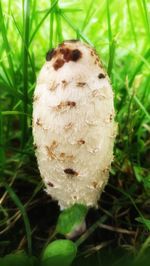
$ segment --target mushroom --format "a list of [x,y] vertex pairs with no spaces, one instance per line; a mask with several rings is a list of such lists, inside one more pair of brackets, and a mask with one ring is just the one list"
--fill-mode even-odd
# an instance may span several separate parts
[[111,163],[113,159],[113,149],[116,132],[116,124],[114,120],[114,105],[112,88],[108,77],[94,49],[86,44],[79,41],[65,41],[57,47],[46,54],[46,62],[40,72],[34,94],[33,109],[33,134],[38,166],[46,188],[47,193],[57,200],[61,208],[64,209],[69,207],[76,203],[84,204],[89,207],[92,206],[96,207],[99,198],[108,180]]

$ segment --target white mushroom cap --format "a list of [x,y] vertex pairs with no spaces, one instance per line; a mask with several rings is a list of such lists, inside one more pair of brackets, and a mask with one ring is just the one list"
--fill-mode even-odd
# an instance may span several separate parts
[[42,69],[39,75],[34,95],[33,112],[33,130],[34,142],[37,148],[36,153],[39,169],[45,185],[47,193],[57,200],[61,208],[66,208],[76,203],[81,203],[90,206],[96,206],[101,193],[107,183],[111,162],[113,158],[113,149],[116,127],[114,120],[114,113],[113,94],[109,79],[103,68],[97,55],[93,49],[87,45],[79,41],[66,41],[54,50],[47,54],[47,60]]

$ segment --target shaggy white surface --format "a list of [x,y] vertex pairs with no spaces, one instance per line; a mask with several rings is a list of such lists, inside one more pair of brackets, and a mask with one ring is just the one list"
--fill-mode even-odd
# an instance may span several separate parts
[[[78,41],[77,42],[65,41],[62,45],[58,46],[52,54],[52,58],[44,64],[38,78],[34,95],[33,112],[33,130],[34,142],[36,146],[36,153],[39,169],[45,185],[47,193],[57,200],[62,208],[66,208],[76,203],[81,203],[90,206],[96,206],[99,198],[108,180],[109,171],[113,155],[113,147],[116,128],[114,120],[114,113],[113,94],[109,79],[102,66],[94,50],[90,47]],[[72,56],[72,51],[75,51],[75,57],[67,57],[67,52]]]

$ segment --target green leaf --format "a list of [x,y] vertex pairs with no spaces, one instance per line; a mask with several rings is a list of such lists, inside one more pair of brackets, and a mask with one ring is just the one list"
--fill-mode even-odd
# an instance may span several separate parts
[[68,240],[56,240],[48,245],[45,249],[43,253],[41,262],[42,262],[41,266],[51,266],[49,265],[56,266],[70,266],[75,257],[77,252],[77,248],[75,244],[72,241]]
[[38,266],[37,259],[34,257],[28,257],[26,253],[24,252],[19,252],[15,254],[9,254],[4,257],[0,259],[0,265],[3,266]]
[[135,176],[138,182],[142,182],[143,180],[142,171],[140,166],[135,166],[133,167],[135,175]]
[[150,189],[150,174],[146,176],[143,181],[144,183],[145,190],[146,189]]
[[64,235],[69,234],[75,230],[78,226],[82,224],[84,220],[87,213],[87,207],[83,205],[79,204],[76,204],[71,207],[63,211],[60,215],[58,219],[57,225],[56,227],[56,231],[59,233]]
[[137,217],[136,220],[137,221],[143,224],[146,228],[147,229],[150,231],[150,220],[143,217]]
[[139,166],[133,166],[134,171],[135,175],[136,178],[138,182],[143,182],[145,189],[150,189],[150,175],[144,175],[144,174],[141,167]]

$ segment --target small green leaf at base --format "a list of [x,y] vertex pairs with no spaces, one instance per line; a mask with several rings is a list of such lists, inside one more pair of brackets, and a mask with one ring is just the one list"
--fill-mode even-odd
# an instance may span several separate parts
[[70,266],[75,257],[77,252],[77,248],[75,244],[72,241],[68,240],[56,240],[48,245],[45,249],[42,256],[41,262],[41,266],[63,266]]

